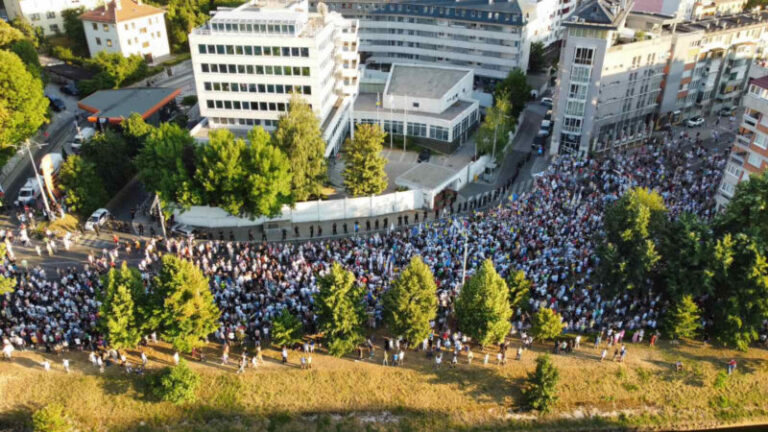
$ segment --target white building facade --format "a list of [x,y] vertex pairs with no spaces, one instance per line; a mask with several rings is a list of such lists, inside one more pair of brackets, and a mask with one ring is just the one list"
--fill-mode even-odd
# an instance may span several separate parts
[[733,144],[723,177],[716,199],[718,206],[725,206],[734,195],[737,184],[743,181],[748,181],[750,175],[758,175],[768,169],[768,76],[750,81],[743,101],[744,111],[735,140]]
[[[360,21],[360,51],[365,64],[371,67],[399,63],[420,64],[467,68],[473,69],[477,81],[493,83],[506,77],[511,70],[518,68],[527,71],[531,38],[524,13],[517,1],[471,0],[454,1],[442,0],[415,1],[331,0],[323,3],[331,10]],[[320,0],[310,0],[310,7],[317,8]]]
[[4,0],[4,5],[10,21],[22,16],[34,26],[42,29],[45,36],[55,35],[64,33],[64,23],[62,12],[68,9],[72,9],[82,7],[89,9],[93,8],[100,4],[102,0]]
[[469,69],[433,66],[393,64],[382,93],[360,93],[355,104],[354,119],[355,124],[367,123],[380,125],[387,133],[396,136],[405,135],[406,139],[428,140],[456,147],[465,141],[470,131],[479,121],[479,102],[472,99],[473,79],[473,71]]
[[270,131],[274,130],[280,116],[287,112],[291,94],[298,93],[307,101],[320,121],[326,143],[326,157],[337,152],[350,128],[352,106],[358,90],[357,21],[345,19],[335,12],[309,13],[306,1],[271,1],[247,3],[235,9],[217,12],[209,22],[193,31],[189,37],[195,81],[201,115],[207,117],[210,127],[248,130],[259,125]]
[[131,0],[115,0],[102,6],[87,12],[81,16],[90,53],[92,57],[102,50],[111,53],[118,53],[126,57],[133,55],[139,55],[150,61],[169,55],[170,51],[164,17],[165,12],[161,9]]

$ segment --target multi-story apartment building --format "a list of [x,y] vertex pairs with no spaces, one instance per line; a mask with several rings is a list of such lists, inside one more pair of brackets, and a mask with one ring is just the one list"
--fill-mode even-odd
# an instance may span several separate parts
[[583,6],[565,23],[566,37],[561,53],[558,85],[555,91],[555,123],[550,153],[576,153],[599,152],[636,143],[646,138],[661,123],[678,122],[696,115],[708,115],[726,107],[736,106],[747,79],[750,62],[759,54],[767,21],[763,20],[763,14],[743,14],[681,22],[677,19],[653,14],[629,14],[631,3],[596,0]]
[[101,0],[3,0],[8,17],[11,20],[22,17],[28,21],[34,26],[42,29],[45,36],[56,35],[64,32],[64,22],[62,14],[64,10],[82,7],[90,9],[95,7],[104,2]]
[[[427,64],[472,68],[478,83],[493,82],[505,78],[510,71],[516,68],[527,70],[531,39],[529,21],[517,1],[471,0],[454,1],[444,0],[402,0],[386,1],[364,0],[332,0],[325,2],[310,0],[310,5],[314,7],[321,3],[349,18],[360,20],[360,47],[361,55],[367,65],[390,65],[394,63]],[[569,5],[577,0],[570,0]]]
[[256,124],[273,131],[279,118],[287,109],[291,95],[297,93],[307,100],[322,125],[327,146],[326,156],[338,150],[350,127],[351,111],[358,89],[358,23],[321,7],[319,13],[309,13],[307,0],[267,0],[247,3],[234,9],[217,12],[207,24],[193,30],[189,37],[196,88],[202,116],[207,117],[211,127],[224,127],[232,129],[250,129]]
[[744,111],[736,138],[733,144],[716,200],[719,206],[725,206],[733,196],[737,184],[743,181],[747,181],[750,175],[762,173],[768,169],[768,75],[758,79],[751,80],[742,101]]
[[165,11],[150,5],[143,4],[142,0],[115,0],[80,15],[91,56],[95,56],[99,52],[118,53],[126,57],[133,55],[140,55],[150,61],[169,55],[170,51],[164,17]]

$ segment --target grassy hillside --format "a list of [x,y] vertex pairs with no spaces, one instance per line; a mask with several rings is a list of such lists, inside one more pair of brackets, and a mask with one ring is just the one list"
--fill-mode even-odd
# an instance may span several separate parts
[[[740,354],[695,343],[676,346],[667,344],[654,348],[629,344],[627,363],[598,362],[599,352],[586,345],[572,354],[552,356],[561,373],[560,398],[554,413],[542,417],[521,410],[521,387],[526,374],[533,369],[535,356],[546,349],[542,346],[525,353],[522,361],[511,360],[507,366],[496,366],[494,354],[486,367],[478,353],[471,367],[463,357],[455,370],[444,364],[437,372],[421,352],[408,352],[404,367],[381,367],[381,349],[374,360],[338,359],[315,354],[311,371],[298,368],[299,353],[291,353],[291,366],[280,365],[278,352],[267,350],[264,365],[236,376],[236,365],[223,366],[218,363],[218,349],[210,348],[207,363],[189,362],[204,378],[195,404],[179,406],[152,399],[143,380],[129,376],[113,365],[103,376],[87,362],[86,354],[69,354],[74,370],[68,375],[63,370],[60,357],[48,356],[54,365],[49,373],[42,371],[40,353],[18,353],[13,363],[0,362],[0,430],[25,430],[32,410],[50,402],[61,402],[83,431],[188,431],[302,430],[319,431],[398,430],[431,431],[457,430],[580,429],[629,427],[666,428],[673,426],[691,428],[740,423],[768,422],[768,352],[759,348]],[[715,384],[717,374],[731,357],[738,359],[739,369],[719,388]],[[169,363],[171,353],[162,345],[149,351],[152,369]],[[674,371],[674,362],[680,359],[684,364],[683,372]]]

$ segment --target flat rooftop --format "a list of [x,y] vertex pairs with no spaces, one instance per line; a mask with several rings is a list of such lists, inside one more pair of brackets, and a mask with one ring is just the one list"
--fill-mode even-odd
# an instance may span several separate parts
[[111,90],[102,90],[94,93],[78,102],[78,107],[92,113],[94,117],[105,118],[112,123],[118,123],[127,118],[133,113],[139,113],[145,120],[180,94],[181,89],[154,87],[137,87]]
[[397,177],[395,183],[404,186],[414,189],[428,189],[433,190],[444,184],[448,180],[458,172],[447,167],[425,162],[416,165],[404,173]]
[[438,99],[442,97],[463,78],[472,72],[466,69],[445,68],[416,65],[406,65],[396,64],[392,66],[387,93],[392,95]]
[[[390,110],[390,109],[377,106],[377,95],[373,93],[360,93],[356,99],[354,106],[355,112],[374,112],[379,111],[382,120],[386,120],[391,112],[400,115],[406,111],[397,109]],[[408,115],[416,115],[450,121],[459,116],[466,110],[474,105],[474,103],[462,100],[458,100],[446,110],[439,114],[424,112],[416,110],[408,110]]]

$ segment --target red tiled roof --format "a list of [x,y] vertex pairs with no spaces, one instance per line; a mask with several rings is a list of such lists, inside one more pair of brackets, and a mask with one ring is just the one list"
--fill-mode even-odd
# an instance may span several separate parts
[[116,23],[153,15],[164,13],[163,9],[158,8],[131,0],[119,0],[121,4],[120,9],[116,8],[116,0],[113,0],[105,5],[86,12],[80,16],[80,20],[108,23]]

